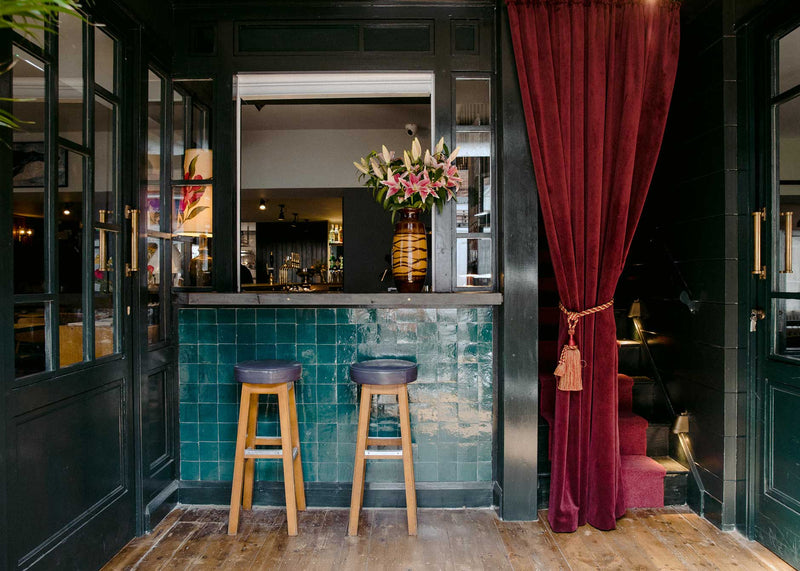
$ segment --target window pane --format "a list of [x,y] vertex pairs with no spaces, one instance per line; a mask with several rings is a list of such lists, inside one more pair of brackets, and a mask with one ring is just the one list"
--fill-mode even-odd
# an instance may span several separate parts
[[773,353],[779,355],[796,359],[800,358],[800,300],[782,299],[773,299],[774,309],[773,314],[775,317],[775,335]]
[[173,90],[173,141],[171,179],[176,180],[183,178],[183,159],[185,143],[185,106],[184,97],[178,92]]
[[458,238],[456,246],[457,270],[457,287],[489,287],[493,285],[492,266],[492,239],[472,239]]
[[162,279],[161,262],[163,255],[162,248],[165,241],[153,238],[147,238],[147,262],[146,266],[148,291],[147,312],[148,334],[147,332],[148,343],[155,343],[163,339],[162,323],[164,323],[163,314],[164,310],[161,297],[161,285]]
[[[44,49],[44,30],[40,29],[31,29],[19,33],[26,39],[30,41],[40,48]],[[40,24],[28,18],[24,18],[20,16],[15,16],[11,19],[21,25],[30,25],[39,26]]]
[[778,83],[780,93],[792,88],[800,83],[800,28],[797,28],[779,40],[778,45],[779,76]]
[[456,80],[456,125],[487,125],[491,124],[490,89],[490,79],[466,79],[462,78]]
[[162,103],[161,99],[163,80],[151,71],[148,74],[148,115],[147,138],[147,164],[146,181],[158,184],[161,178],[161,155]]
[[59,19],[59,32],[58,36],[59,50],[58,92],[59,108],[59,132],[60,136],[80,144],[84,144],[84,104],[83,59],[83,22],[78,18],[63,14]]
[[209,121],[209,117],[207,111],[199,106],[193,106],[192,121],[192,146],[198,148],[209,148],[209,132],[210,128]]
[[45,292],[44,204],[45,192],[45,64],[14,45],[15,65],[12,69],[13,87],[12,96],[23,101],[14,101],[11,110],[21,123],[19,130],[13,130],[13,225],[12,230],[14,242],[14,291],[18,294]]
[[46,370],[46,329],[45,325],[48,319],[47,309],[50,304],[40,303],[38,304],[19,304],[15,306],[14,324],[15,346],[15,377],[21,377]]
[[94,109],[95,117],[95,157],[94,206],[95,210],[94,221],[100,221],[100,211],[105,211],[106,223],[118,223],[116,210],[117,182],[116,157],[117,153],[117,114],[116,105],[98,97],[95,101]]
[[113,93],[115,92],[115,55],[116,41],[99,28],[95,26],[95,83]]
[[[781,215],[775,228],[774,237],[774,247],[775,259],[772,265],[777,291],[799,293],[800,289],[800,224],[800,96],[779,105],[776,111],[776,142],[778,153],[776,168],[776,177],[780,183],[777,190],[779,209],[777,213]],[[788,270],[785,254],[787,213],[791,213],[791,236],[792,248],[791,273],[782,273]]]
[[[173,215],[172,226],[176,235],[180,238],[183,245],[180,260],[174,260],[173,267],[177,264],[184,286],[211,286],[211,260],[210,251],[213,228],[212,209],[212,186],[206,186],[177,186],[173,188]],[[209,173],[196,175],[210,178],[210,165],[208,171],[197,171]]]
[[[105,238],[104,247],[101,247],[101,232],[96,230],[94,242],[94,282],[93,286],[94,304],[95,350],[95,358],[99,358],[113,353],[118,345],[118,322],[116,314],[117,301],[117,269],[118,249],[119,245],[116,234],[112,232],[105,232]],[[105,268],[101,263],[101,259],[105,261]]]
[[463,183],[456,196],[457,233],[489,233],[491,229],[491,182],[491,133],[486,132],[457,133],[456,141],[460,151],[456,161]]
[[82,281],[83,271],[82,222],[81,218],[83,189],[84,185],[83,174],[84,158],[76,153],[64,152],[68,173],[64,187],[59,182],[58,197],[56,206],[58,267],[59,279],[59,326],[60,367],[83,361],[83,324]]

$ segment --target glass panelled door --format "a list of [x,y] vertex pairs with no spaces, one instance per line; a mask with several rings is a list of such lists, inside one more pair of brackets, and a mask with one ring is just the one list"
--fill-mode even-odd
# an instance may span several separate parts
[[[754,526],[754,537],[795,566],[800,565],[800,417],[800,261],[800,115],[800,26],[775,35],[771,41],[773,77],[770,96],[763,109],[764,142],[763,209],[753,213],[755,252],[752,273],[759,292],[757,303],[751,314],[751,330],[756,340],[756,467]],[[762,263],[760,243],[762,237],[766,240]]]

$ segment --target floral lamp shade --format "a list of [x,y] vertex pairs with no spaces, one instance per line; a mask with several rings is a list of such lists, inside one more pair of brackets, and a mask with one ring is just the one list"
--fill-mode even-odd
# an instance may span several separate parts
[[[178,225],[177,234],[212,237],[212,211],[213,199],[212,186],[207,184],[195,186],[183,186],[181,192],[181,197],[177,210],[178,214],[177,221]],[[212,151],[207,149],[187,149],[184,158],[184,179],[188,182],[194,180],[210,180],[212,176]]]

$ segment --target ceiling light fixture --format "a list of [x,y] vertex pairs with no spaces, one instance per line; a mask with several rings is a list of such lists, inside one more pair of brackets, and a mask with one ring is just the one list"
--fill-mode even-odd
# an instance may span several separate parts
[[280,221],[285,221],[285,216],[284,211],[285,205],[283,204],[279,204],[280,211],[277,220]]
[[262,198],[260,201],[259,206],[259,210],[264,211],[267,209],[267,204],[265,200],[265,199]]
[[296,213],[293,213],[294,218],[291,224],[291,227],[295,228],[297,225],[297,221],[298,213],[294,212]]
[[69,205],[67,204],[65,204],[62,212],[64,216],[68,216],[71,215],[71,210]]

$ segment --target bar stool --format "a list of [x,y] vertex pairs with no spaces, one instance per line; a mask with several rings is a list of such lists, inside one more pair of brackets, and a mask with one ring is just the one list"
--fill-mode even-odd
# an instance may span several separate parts
[[[417,379],[417,365],[413,362],[396,359],[376,359],[353,364],[350,368],[351,381],[361,385],[361,394],[354,473],[350,510],[349,535],[356,536],[358,532],[358,521],[363,499],[366,459],[403,459],[407,509],[408,531],[409,535],[417,535],[416,501],[407,384]],[[397,395],[399,407],[400,438],[384,437],[369,437],[371,402],[373,395]],[[395,449],[369,450],[368,446],[388,446],[401,446]]]
[[[228,531],[228,535],[235,535],[238,530],[240,507],[252,509],[255,460],[264,458],[275,459],[282,458],[287,513],[288,535],[297,536],[297,510],[304,510],[306,506],[303,482],[294,382],[300,378],[302,368],[300,362],[287,360],[255,360],[238,363],[234,368],[235,380],[243,385],[238,426]],[[258,397],[263,394],[274,394],[278,396],[280,428],[281,437],[259,437],[256,433]],[[271,446],[280,446],[280,448],[255,448],[262,445]]]

